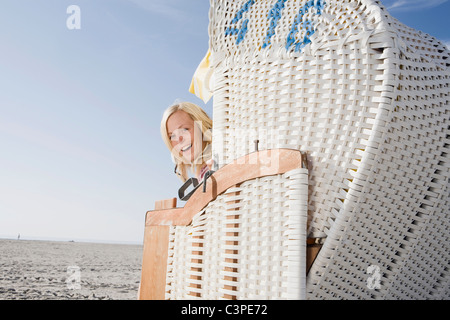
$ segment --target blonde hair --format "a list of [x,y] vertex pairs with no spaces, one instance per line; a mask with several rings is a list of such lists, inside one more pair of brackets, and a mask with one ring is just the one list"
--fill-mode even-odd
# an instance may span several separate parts
[[211,160],[211,153],[212,121],[203,109],[195,104],[188,102],[179,102],[166,109],[162,117],[160,129],[162,138],[169,150],[176,165],[175,172],[184,183],[188,178],[188,165],[184,159],[178,154],[171,151],[173,149],[170,138],[167,131],[167,121],[172,114],[178,111],[183,111],[188,114],[201,131],[202,135],[202,152],[194,160],[191,165],[191,169],[196,175],[210,158]]

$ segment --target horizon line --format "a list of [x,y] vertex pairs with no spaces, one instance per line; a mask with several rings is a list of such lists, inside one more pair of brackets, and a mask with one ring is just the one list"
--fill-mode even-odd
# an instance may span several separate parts
[[0,240],[26,241],[36,241],[59,242],[63,242],[86,243],[110,244],[138,245],[143,245],[143,241],[131,240],[108,240],[94,239],[72,238],[46,237],[30,236],[26,236],[18,238],[17,236],[5,235],[0,235]]

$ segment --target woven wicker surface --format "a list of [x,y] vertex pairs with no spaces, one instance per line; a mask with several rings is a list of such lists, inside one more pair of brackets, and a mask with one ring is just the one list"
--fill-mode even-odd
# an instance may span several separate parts
[[[254,150],[253,140],[258,139],[260,149],[291,148],[307,152],[309,161],[308,236],[327,238],[308,276],[307,298],[316,299],[342,298],[427,299],[449,297],[449,177],[449,52],[443,44],[431,36],[405,26],[390,16],[378,1],[367,0],[289,1],[238,1],[212,0],[210,15],[210,45],[212,66],[214,70],[214,113],[213,152],[221,166]],[[282,193],[279,198],[266,199],[268,203],[285,200]],[[251,266],[240,265],[242,270]]]
[[228,190],[195,216],[190,226],[171,227],[167,280],[167,299],[305,299],[306,276],[305,261],[302,257],[306,251],[306,223],[307,169],[296,169],[283,174],[250,180]]

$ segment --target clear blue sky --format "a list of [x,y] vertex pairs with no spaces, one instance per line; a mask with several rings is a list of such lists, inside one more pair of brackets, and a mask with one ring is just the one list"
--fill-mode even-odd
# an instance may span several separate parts
[[[163,110],[176,99],[189,100],[203,107],[212,116],[212,100],[206,105],[188,91],[192,76],[208,47],[208,26],[209,0],[2,0],[0,7],[0,237],[16,237],[20,233],[22,238],[132,242],[142,242],[145,212],[153,207],[155,200],[175,197],[180,182],[173,174],[173,164],[159,134],[159,124]],[[393,15],[407,25],[431,34],[448,44],[450,40],[449,24],[450,2],[445,0],[413,1],[383,0]],[[81,10],[81,30],[69,30],[66,25],[68,5],[77,4]]]

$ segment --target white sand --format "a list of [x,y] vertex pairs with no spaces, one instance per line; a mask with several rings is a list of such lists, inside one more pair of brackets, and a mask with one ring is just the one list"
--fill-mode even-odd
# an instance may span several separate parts
[[88,243],[76,242],[59,242],[16,240],[0,240],[0,299],[37,299],[41,300],[54,299],[118,299],[135,300],[137,296],[140,278],[142,255],[142,245],[136,245]]

